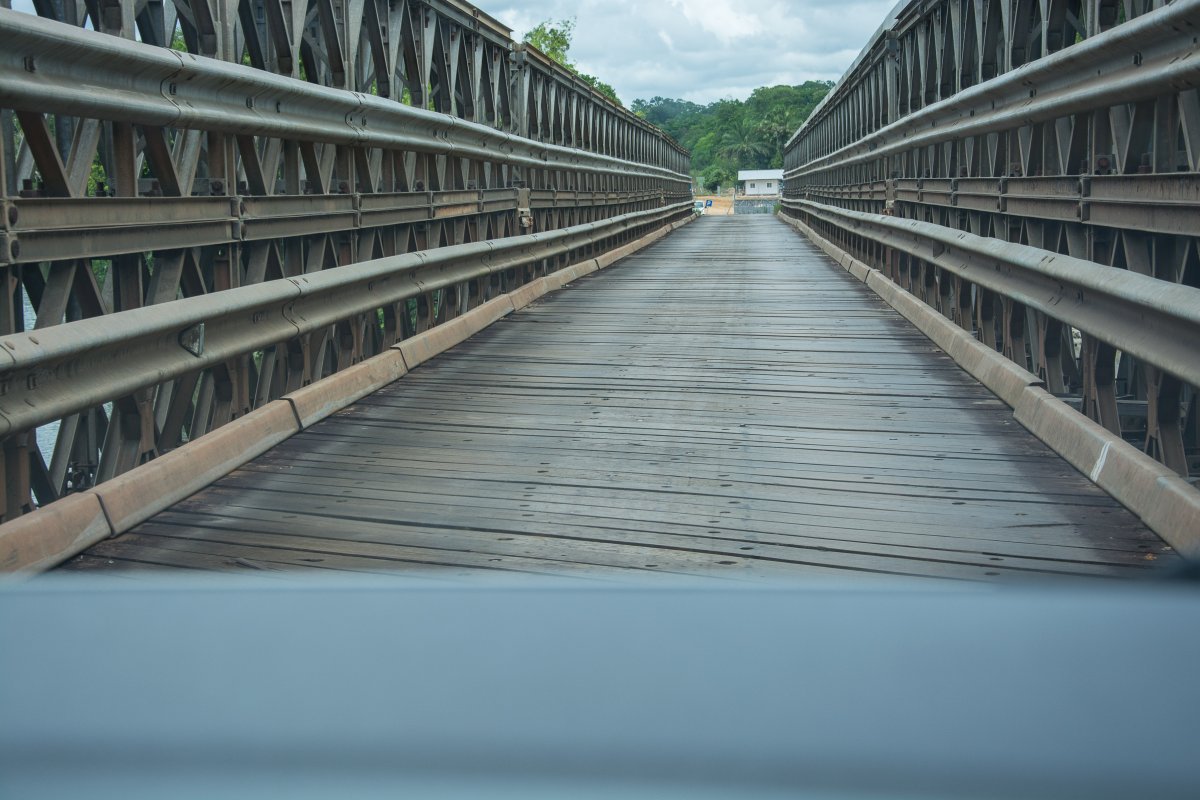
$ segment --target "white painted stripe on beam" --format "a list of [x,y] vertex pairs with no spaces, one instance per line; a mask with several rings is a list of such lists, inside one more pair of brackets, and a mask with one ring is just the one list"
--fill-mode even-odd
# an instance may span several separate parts
[[1097,482],[1105,464],[1109,451],[1112,445],[1112,441],[1106,441],[1103,445],[1099,456],[1089,476],[1093,483]]

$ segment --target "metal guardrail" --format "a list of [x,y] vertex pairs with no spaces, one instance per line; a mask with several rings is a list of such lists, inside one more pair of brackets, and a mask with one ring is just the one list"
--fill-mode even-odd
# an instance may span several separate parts
[[856,184],[812,186],[804,194],[814,201],[845,207],[884,208],[889,201],[955,211],[999,212],[1031,220],[1053,223],[1086,223],[1091,226],[1124,226],[1141,232],[1187,236],[1195,232],[1195,219],[1198,212],[1193,178],[1186,173],[1173,175],[1138,174],[1120,175],[1048,176],[985,178],[905,178]]
[[131,241],[152,241],[158,249],[194,248],[239,243],[244,246],[301,236],[328,235],[390,227],[469,222],[499,214],[515,218],[524,207],[532,215],[601,212],[623,206],[656,207],[666,199],[661,191],[624,192],[554,191],[524,193],[514,188],[499,189],[302,196],[132,198],[76,199],[24,199],[11,203],[7,236],[8,248],[0,247],[0,264],[108,258],[126,253]]
[[[1200,83],[1200,65],[1191,57],[1197,46],[1183,31],[1194,30],[1200,18],[1200,6],[1187,0],[1178,0],[1158,11],[1130,20],[1104,33],[1015,68],[984,83],[968,87],[847,142],[825,129],[836,121],[808,123],[789,140],[793,163],[785,173],[785,179],[803,177],[833,166],[844,168],[944,142],[950,130],[956,139],[1014,129],[1114,105],[1144,100]],[[845,108],[846,122],[854,131],[867,124],[861,109]]]
[[[524,266],[547,262],[623,236],[634,230],[652,228],[691,212],[690,204],[685,203],[548,232],[438,248],[126,311],[0,339],[0,436],[24,431],[185,375],[324,330],[360,315],[404,313],[396,307],[408,299],[445,289],[451,289],[457,305],[444,316],[448,319],[467,310],[471,297],[468,287],[472,281],[511,273]],[[378,345],[381,350],[402,340],[395,327]]]
[[[614,223],[603,246],[622,246],[636,233],[619,220],[659,219],[690,198],[689,155],[661,131],[596,93],[573,73],[513,39],[505,26],[461,0],[230,4],[216,0],[34,4],[40,17],[12,11],[0,0],[0,268],[8,301],[0,304],[0,335],[86,348],[90,336],[106,342],[123,315],[182,299],[215,311],[233,301],[221,295],[250,287],[339,285],[324,271],[382,259],[433,265],[412,255],[449,247],[481,255],[490,241]],[[133,362],[153,351],[113,345],[113,374],[138,375],[122,397],[76,386],[52,404],[43,392],[61,384],[32,348],[30,362],[8,366],[0,388],[10,418],[0,460],[0,522],[118,475],[329,373],[341,370],[393,341],[418,333],[458,312],[566,263],[567,254],[551,254],[509,269],[459,271],[472,277],[444,283],[419,270],[418,291],[380,307],[336,319],[309,310],[324,326],[247,326],[266,338],[293,332],[254,351],[221,340],[220,326],[205,322],[207,349],[228,359],[192,357],[191,369],[155,383]],[[67,415],[59,419],[12,404],[19,395]],[[75,389],[95,403],[86,407],[68,397]],[[79,357],[80,376],[101,361]]]
[[[1153,278],[1024,245],[979,236],[926,222],[846,210],[807,201],[785,200],[784,205],[795,212],[916,257],[979,288],[1008,297],[1028,308],[1051,316],[1156,367],[1176,375],[1196,386],[1200,381],[1200,288],[1175,286]],[[973,320],[969,314],[959,318],[968,327]]]
[[[1184,477],[1200,466],[1200,407],[1194,349],[1200,267],[1200,90],[1200,1],[1001,0],[983,5],[962,0],[901,3],[833,91],[789,141],[785,158],[784,211],[865,263],[880,269],[983,341],[1042,378],[1055,395],[1081,395],[1084,412],[1116,434],[1139,440],[1147,452]],[[1117,399],[1145,403],[1145,417],[1122,417]]]
[[494,162],[525,168],[663,180],[690,187],[690,177],[676,170],[529,139],[466,120],[361,93],[321,86],[236,64],[155,47],[0,9],[0,34],[6,45],[0,53],[0,106],[19,111],[61,113],[151,127],[197,129],[234,135],[282,138],[341,146],[380,148]]

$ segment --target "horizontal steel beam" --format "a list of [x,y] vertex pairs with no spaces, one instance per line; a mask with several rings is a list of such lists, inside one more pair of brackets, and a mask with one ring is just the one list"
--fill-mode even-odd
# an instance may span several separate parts
[[521,68],[533,62],[545,74],[553,77],[557,84],[565,90],[568,86],[572,90],[586,96],[595,102],[605,105],[611,112],[625,122],[652,134],[661,140],[669,148],[678,154],[690,157],[690,153],[664,131],[620,104],[616,104],[610,99],[581,78],[579,74],[555,61],[527,42],[518,42],[513,45],[514,60]]
[[926,222],[847,210],[802,200],[784,200],[784,206],[849,232],[913,255],[972,283],[1015,300],[1198,386],[1200,381],[1200,289],[1174,284],[1144,275],[1024,245],[976,235]]
[[[852,165],[941,142],[1009,130],[1086,111],[1200,87],[1200,53],[1195,34],[1200,28],[1200,0],[1178,0],[1133,20],[937,102],[823,156],[786,171],[785,178],[794,179],[832,167]],[[789,149],[797,145],[809,128],[806,124],[790,139]]]
[[477,33],[485,30],[494,41],[501,43],[510,43],[512,30],[490,15],[470,4],[459,0],[423,0],[431,7],[435,9],[441,15],[452,19],[461,26]]
[[[150,247],[162,250],[348,231],[399,224],[410,224],[490,213],[518,212],[518,189],[491,189],[396,193],[211,197],[67,198],[21,198],[0,206],[9,223],[4,247],[0,247],[0,264],[108,257]],[[661,199],[663,194],[658,190],[628,193],[582,192],[532,192],[530,206],[534,210],[623,205]]]
[[0,338],[0,409],[0,436],[23,431],[163,382],[293,338],[421,294],[559,255],[638,227],[663,221],[690,210],[691,203],[678,204],[548,232],[427,250],[91,318]]
[[1133,229],[1144,232],[1177,235],[1195,235],[1200,217],[1200,197],[1195,173],[1181,174],[1147,174],[938,179],[924,178],[901,178],[858,184],[805,186],[801,192],[807,199],[838,202],[871,201],[881,205],[887,202],[890,190],[897,201],[937,207],[1006,214],[1031,219]]
[[366,94],[330,88],[240,65],[192,55],[69,26],[0,8],[0,107],[39,113],[56,113],[149,126],[191,129],[361,147],[377,147],[464,158],[529,168],[612,174],[691,184],[689,176],[668,169],[526,139],[482,125]]

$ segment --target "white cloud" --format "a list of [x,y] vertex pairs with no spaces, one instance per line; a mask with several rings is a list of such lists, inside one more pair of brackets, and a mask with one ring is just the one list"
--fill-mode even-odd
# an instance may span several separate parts
[[758,0],[753,3],[736,0],[475,0],[476,4],[514,29],[515,38],[545,19],[574,19],[576,23],[571,55],[580,68],[612,85],[627,104],[636,98],[675,97],[703,103],[726,98],[744,99],[756,87],[781,83],[795,84],[814,79],[835,80],[844,72],[890,10],[895,0]]
[[[836,80],[847,68],[890,10],[895,0],[705,0],[474,0],[475,4],[513,29],[516,39],[545,19],[574,19],[576,23],[571,56],[581,69],[611,84],[626,103],[655,96],[675,97],[702,103],[728,98],[743,99],[759,86],[801,83],[810,79]],[[33,11],[31,0],[12,0],[14,9]]]
[[746,10],[752,4],[735,0],[706,0],[698,3],[693,0],[669,0],[671,5],[682,12],[685,18],[716,37],[725,44],[761,33],[763,29],[763,24],[757,15]]

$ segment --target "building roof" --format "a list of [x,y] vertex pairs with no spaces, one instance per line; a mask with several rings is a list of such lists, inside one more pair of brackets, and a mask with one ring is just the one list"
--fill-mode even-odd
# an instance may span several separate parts
[[775,169],[773,170],[743,170],[738,172],[737,180],[741,181],[748,180],[783,180],[783,169]]

